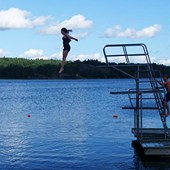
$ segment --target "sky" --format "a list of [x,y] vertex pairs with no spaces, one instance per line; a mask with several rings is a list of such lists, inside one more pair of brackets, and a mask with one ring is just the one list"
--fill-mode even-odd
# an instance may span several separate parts
[[68,57],[68,60],[80,60],[82,61],[90,59],[98,60],[104,62],[103,47],[108,44],[142,43],[146,44],[152,62],[160,64],[170,65],[170,0],[103,0],[35,0],[0,0],[0,57],[9,57],[33,59],[61,59],[63,47],[62,42],[62,37],[60,30],[63,26],[68,29],[72,29],[71,36],[78,38],[78,42],[71,40],[71,50]]

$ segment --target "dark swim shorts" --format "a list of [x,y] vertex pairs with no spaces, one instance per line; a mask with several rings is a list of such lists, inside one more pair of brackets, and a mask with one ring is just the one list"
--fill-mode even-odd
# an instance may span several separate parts
[[63,51],[68,50],[66,51],[70,51],[71,48],[69,44],[63,44],[64,48],[63,47]]
[[170,100],[170,92],[167,92],[166,95],[166,102],[169,102]]
[[63,51],[68,50],[66,51],[70,51],[71,47],[70,47],[69,43],[71,40],[67,38],[63,38],[65,37],[61,38],[63,39],[63,48],[64,46]]

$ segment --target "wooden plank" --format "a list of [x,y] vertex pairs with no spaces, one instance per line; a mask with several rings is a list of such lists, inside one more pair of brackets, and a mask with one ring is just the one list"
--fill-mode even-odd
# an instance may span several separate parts
[[136,141],[132,141],[132,145],[138,153],[139,154],[145,158],[149,159],[150,158],[158,157],[163,158],[161,157],[166,157],[170,158],[170,139],[169,141],[157,142],[149,142],[149,143],[147,142],[143,143],[140,141],[134,140]]
[[148,156],[150,155],[151,156],[170,156],[170,147],[168,148],[144,148],[144,154]]
[[170,148],[170,140],[166,140],[168,141],[162,141],[154,142],[156,141],[148,142],[143,142],[142,145],[143,147],[148,148]]
[[157,142],[146,142],[141,144],[144,150],[144,154],[147,155],[153,155],[166,156],[170,156],[170,141],[162,141]]
[[[139,131],[138,132],[142,133],[155,134],[163,134],[164,132],[164,128],[139,128]],[[137,132],[137,128],[132,128],[132,133],[136,133]],[[170,132],[170,128],[168,128],[169,133]]]
[[[136,128],[134,128],[133,127],[132,132],[136,138],[137,136],[141,142],[166,142],[170,141],[170,135],[167,134],[167,132],[166,134],[164,128],[144,128],[138,130],[138,132]],[[170,134],[170,129],[168,129],[169,133]]]

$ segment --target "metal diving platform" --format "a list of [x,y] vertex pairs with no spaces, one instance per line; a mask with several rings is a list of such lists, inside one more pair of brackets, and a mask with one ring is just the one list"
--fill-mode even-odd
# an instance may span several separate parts
[[[167,125],[166,120],[166,108],[163,102],[162,102],[166,93],[165,89],[158,83],[157,79],[163,83],[162,75],[159,71],[154,69],[149,56],[148,50],[146,45],[142,43],[135,44],[112,44],[106,45],[103,49],[104,54],[107,66],[120,72],[135,81],[135,87],[126,91],[110,92],[110,94],[128,95],[129,101],[129,105],[121,108],[126,109],[133,110],[134,114],[134,126],[132,129],[132,133],[134,134],[135,140],[132,141],[132,146],[141,154],[145,157],[170,157],[170,130]],[[161,122],[163,128],[155,128],[151,127],[147,128],[144,127],[144,112],[147,110],[157,112]],[[135,71],[128,70],[128,67],[133,67]]]

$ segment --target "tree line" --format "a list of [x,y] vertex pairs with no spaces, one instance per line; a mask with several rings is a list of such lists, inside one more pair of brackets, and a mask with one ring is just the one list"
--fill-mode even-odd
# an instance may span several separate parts
[[[65,67],[64,73],[60,75],[59,76],[58,72],[60,68],[61,61],[59,60],[49,60],[37,59],[33,60],[21,58],[10,58],[2,57],[4,58],[0,58],[0,79],[59,79],[63,78],[64,79],[85,78],[89,79],[92,78],[128,78],[128,76],[112,68],[107,67],[106,63],[101,62],[97,60],[73,61],[68,61]],[[161,75],[170,73],[170,66],[161,65],[159,64],[153,63],[152,65],[154,69],[160,71]],[[117,64],[115,63],[111,63],[117,67],[117,66],[121,66],[121,69],[129,74],[134,75],[136,72],[136,66],[127,67],[122,63]],[[147,76],[144,72],[143,77]]]

